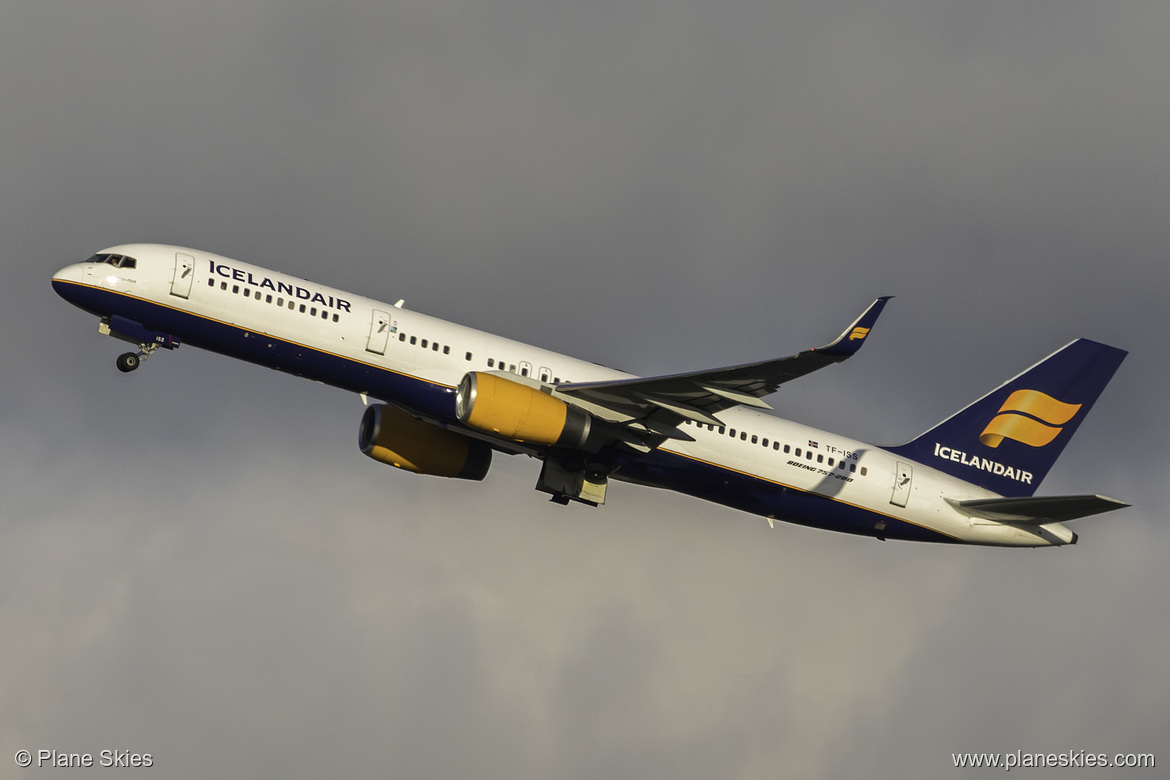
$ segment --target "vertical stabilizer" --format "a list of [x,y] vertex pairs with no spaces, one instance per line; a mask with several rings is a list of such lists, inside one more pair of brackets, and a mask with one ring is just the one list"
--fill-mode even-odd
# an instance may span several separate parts
[[1114,374],[1128,352],[1098,342],[1082,339],[1076,340],[909,443],[889,450],[1007,497],[1032,495]]

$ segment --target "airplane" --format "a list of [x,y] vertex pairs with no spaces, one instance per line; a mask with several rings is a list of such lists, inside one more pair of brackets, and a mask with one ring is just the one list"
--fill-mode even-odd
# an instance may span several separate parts
[[99,318],[98,331],[138,347],[117,357],[116,368],[129,373],[158,351],[190,345],[358,393],[367,406],[359,425],[358,448],[381,463],[419,474],[482,481],[495,453],[531,455],[542,463],[536,487],[560,504],[602,505],[611,480],[668,489],[763,517],[773,527],[776,520],[875,538],[1010,547],[1057,547],[1077,543],[1078,536],[1064,523],[1129,505],[1101,495],[1038,496],[1034,493],[1128,352],[1087,339],[1075,340],[906,444],[880,447],[769,415],[763,399],[785,383],[854,356],[867,340],[889,297],[879,297],[831,343],[790,356],[706,370],[643,378],[405,309],[402,300],[391,305],[206,252],[158,243],[113,246],[55,273],[51,285],[62,298]]

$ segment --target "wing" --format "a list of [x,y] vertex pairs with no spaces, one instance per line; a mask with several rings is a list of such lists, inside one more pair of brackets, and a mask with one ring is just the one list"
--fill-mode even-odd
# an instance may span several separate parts
[[[715,415],[724,410],[739,405],[770,409],[760,398],[774,392],[784,383],[850,357],[860,349],[890,296],[877,298],[835,341],[823,347],[807,350],[789,357],[708,370],[661,376],[597,382],[566,383],[556,387],[556,394],[583,406],[610,412],[608,418],[639,431],[665,438],[688,440],[692,438],[675,427],[684,419],[710,425],[723,425]],[[644,449],[627,440],[636,449]]]

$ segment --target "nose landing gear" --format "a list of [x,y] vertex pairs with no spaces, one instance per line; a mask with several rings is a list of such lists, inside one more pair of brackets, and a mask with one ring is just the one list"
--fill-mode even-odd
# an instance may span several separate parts
[[139,352],[127,352],[117,358],[116,365],[120,372],[129,373],[137,369],[140,363],[161,347],[172,350],[180,346],[180,339],[172,334],[150,330],[137,322],[114,315],[99,321],[99,332],[138,346]]
[[133,371],[138,368],[142,361],[159,348],[160,344],[153,343],[149,344],[138,344],[141,351],[137,353],[131,352],[124,353],[117,358],[116,363],[118,370],[124,373],[128,373]]

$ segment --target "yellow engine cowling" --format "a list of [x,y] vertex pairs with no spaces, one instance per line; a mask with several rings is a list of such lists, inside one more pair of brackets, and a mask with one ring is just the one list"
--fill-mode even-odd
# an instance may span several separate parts
[[420,420],[394,406],[378,404],[369,407],[363,416],[359,431],[359,446],[364,454],[383,463],[421,474],[476,480],[483,480],[491,463],[491,448],[485,443]]
[[588,437],[591,419],[588,414],[538,389],[497,375],[479,372],[469,372],[463,379],[457,391],[456,402],[457,417],[464,423],[479,430],[508,439],[521,442],[572,447],[581,447]]

